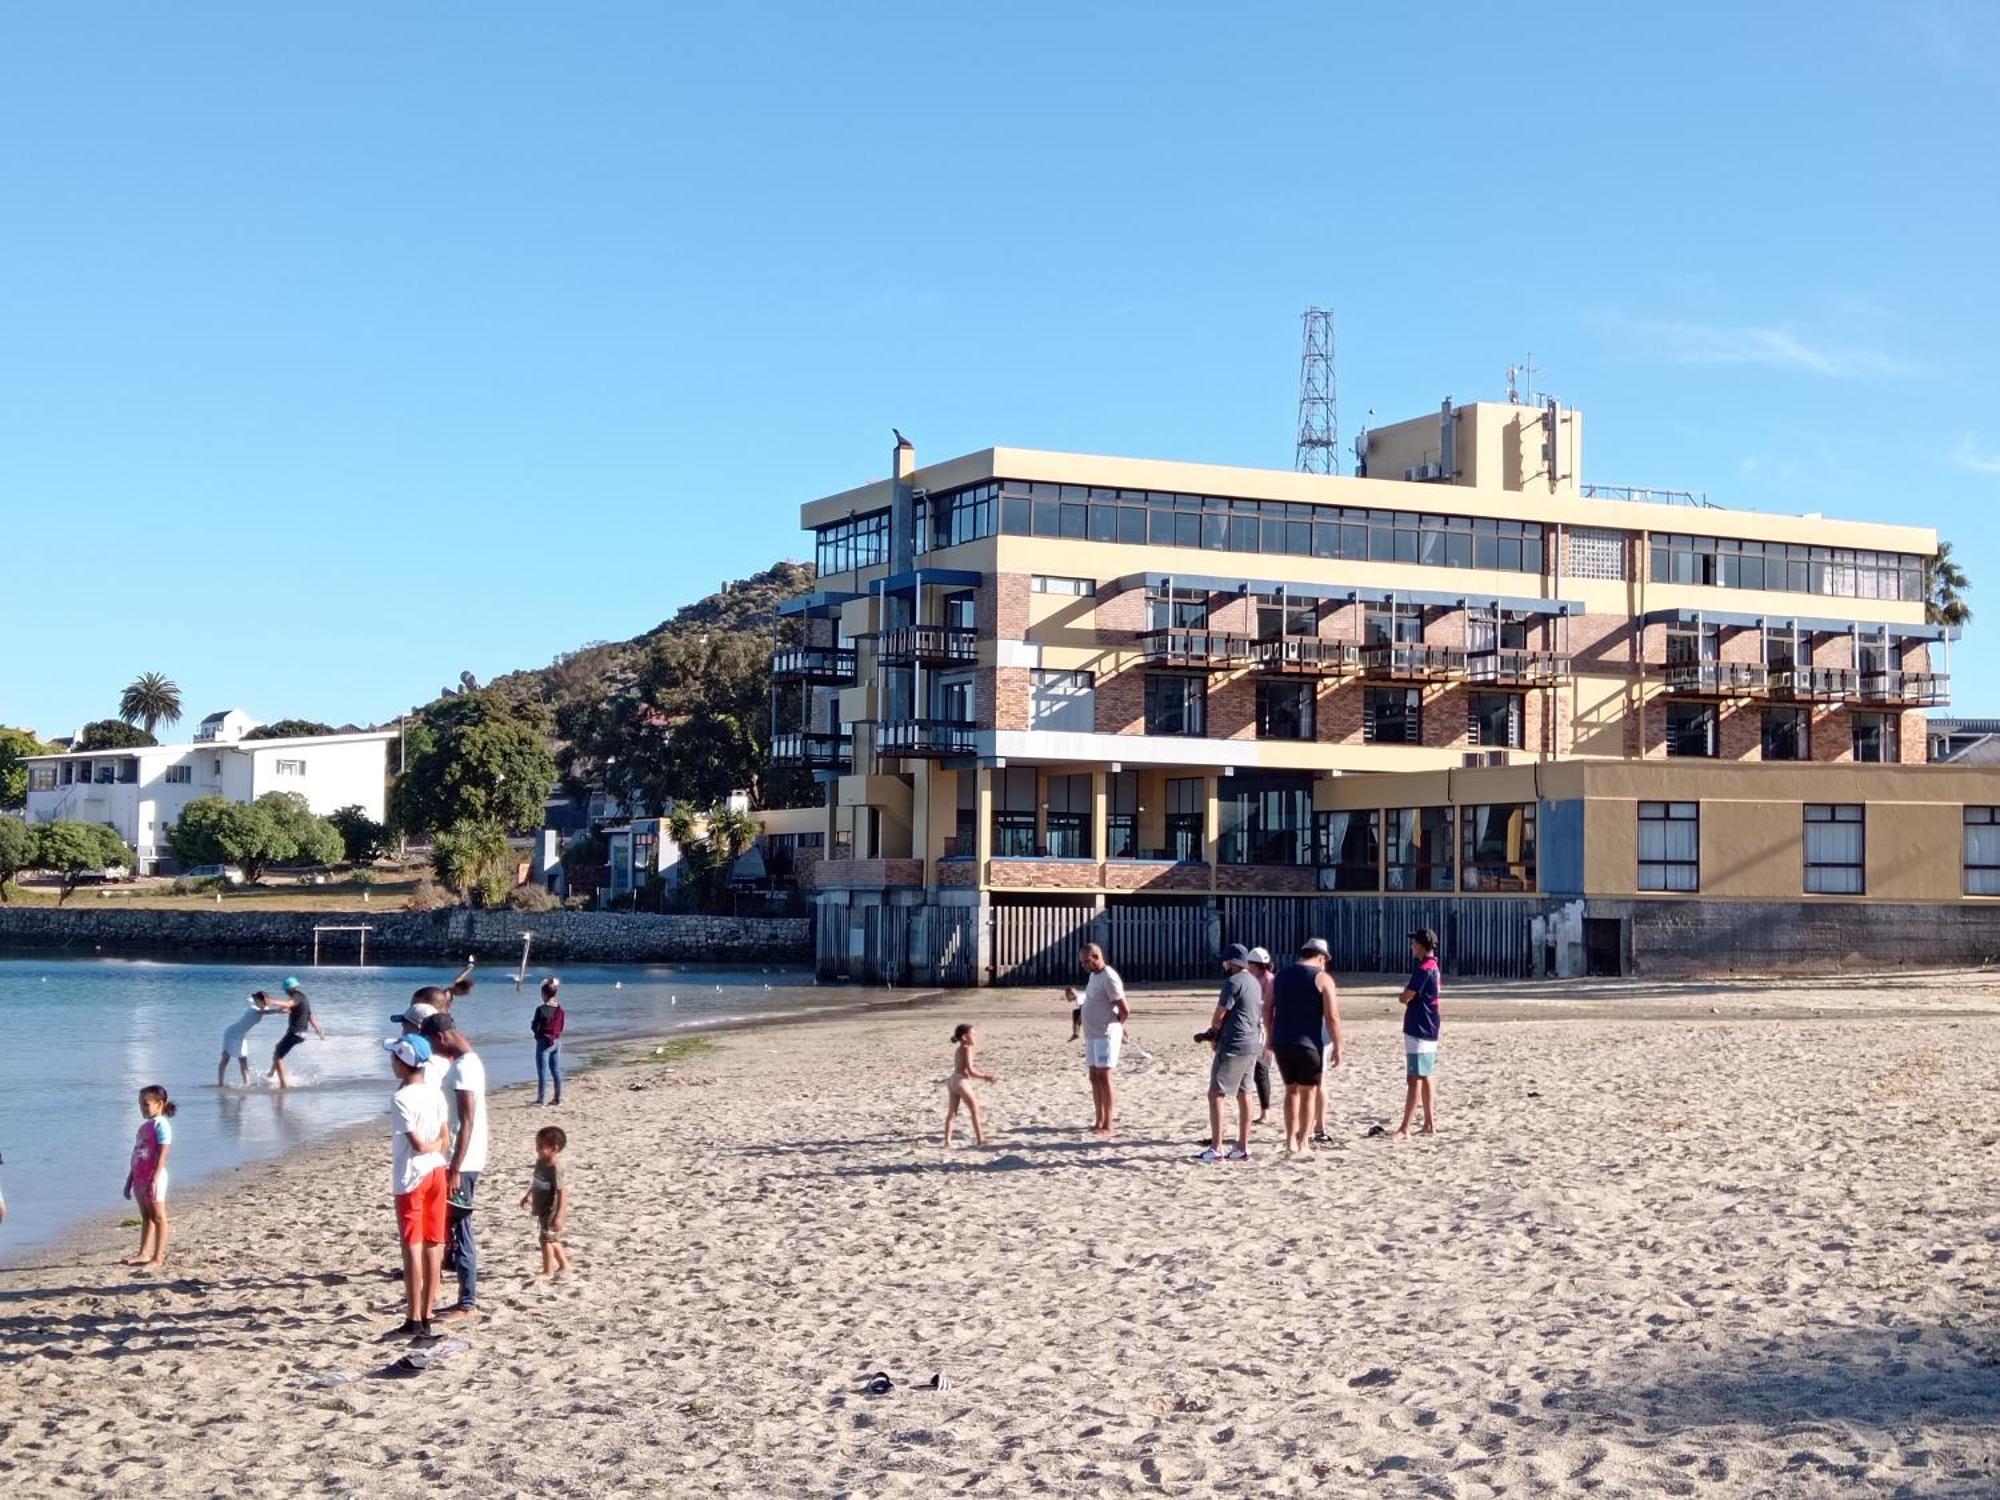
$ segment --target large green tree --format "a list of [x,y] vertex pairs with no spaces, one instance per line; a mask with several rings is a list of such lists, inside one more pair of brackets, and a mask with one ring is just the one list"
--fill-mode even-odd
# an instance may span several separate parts
[[270,865],[287,863],[330,864],[341,858],[345,848],[340,834],[328,820],[315,816],[300,794],[271,792],[246,805],[212,794],[189,801],[167,836],[176,858],[185,867],[212,864],[239,864],[247,881],[258,881]]
[[37,841],[32,826],[19,818],[0,814],[0,905],[8,901],[8,885],[21,871],[35,867]]
[[423,836],[470,823],[495,823],[505,832],[527,832],[539,827],[557,774],[556,761],[531,713],[491,692],[470,692],[434,702],[421,713],[423,734],[413,722],[409,734],[409,763],[390,793],[392,822],[405,834]]
[[1929,623],[1961,627],[1972,619],[1973,611],[1963,598],[1970,586],[1968,577],[1954,558],[1952,543],[1940,542],[1937,553],[1925,560],[1924,577],[1926,616]]
[[58,875],[60,882],[58,905],[65,903],[84,876],[120,866],[130,869],[135,857],[116,832],[107,825],[69,820],[58,820],[34,826],[34,866]]
[[491,820],[470,820],[436,833],[433,844],[433,872],[440,883],[472,904],[482,906],[498,906],[513,887],[514,857],[503,828]]
[[334,727],[323,722],[292,718],[288,718],[254,728],[244,734],[244,741],[275,739],[301,738],[337,734]]
[[92,722],[83,727],[75,748],[82,751],[100,751],[150,747],[159,743],[150,732],[119,719],[106,719]]
[[119,715],[126,723],[139,725],[150,737],[161,724],[171,726],[182,717],[182,702],[179,687],[161,673],[150,672],[141,675],[125,688],[120,699]]
[[25,805],[29,777],[27,766],[21,763],[25,757],[56,752],[60,747],[44,743],[30,730],[0,726],[0,810],[19,809]]
[[343,842],[345,858],[352,864],[372,863],[386,852],[388,837],[386,826],[368,817],[361,805],[353,804],[338,809],[326,818],[339,834]]

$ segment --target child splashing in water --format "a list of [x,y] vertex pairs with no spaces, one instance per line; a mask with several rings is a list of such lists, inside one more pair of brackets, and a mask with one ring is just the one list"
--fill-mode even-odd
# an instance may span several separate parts
[[944,1146],[952,1147],[957,1115],[962,1103],[970,1118],[976,1145],[986,1145],[979,1105],[968,1087],[970,1081],[998,1082],[998,1075],[978,1071],[974,1059],[976,1036],[973,1026],[963,1022],[955,1028],[952,1039],[956,1047],[953,1073],[947,1084],[949,1099],[944,1135]]
[[168,1181],[168,1159],[172,1139],[171,1118],[177,1111],[163,1086],[151,1085],[139,1090],[138,1099],[142,1120],[136,1136],[123,1196],[136,1202],[142,1217],[142,1235],[138,1254],[123,1263],[130,1266],[164,1267],[169,1233],[167,1213]]

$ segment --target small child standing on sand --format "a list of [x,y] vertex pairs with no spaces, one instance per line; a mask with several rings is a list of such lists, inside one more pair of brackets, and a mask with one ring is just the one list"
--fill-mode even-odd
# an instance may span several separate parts
[[164,1267],[169,1233],[167,1216],[168,1160],[172,1139],[171,1118],[178,1111],[163,1087],[151,1084],[139,1091],[138,1100],[142,1121],[136,1135],[123,1195],[135,1201],[141,1213],[142,1233],[138,1256],[126,1259],[124,1265]]
[[1410,933],[1411,952],[1415,961],[1411,976],[1399,999],[1404,1007],[1403,1028],[1406,1056],[1406,1101],[1401,1123],[1394,1135],[1407,1138],[1421,1102],[1424,1119],[1423,1134],[1436,1133],[1433,1075],[1436,1063],[1440,1025],[1439,967],[1436,955],[1438,941],[1435,932],[1427,928]]
[[535,1139],[537,1159],[529,1189],[521,1201],[522,1206],[531,1208],[538,1222],[542,1259],[541,1277],[548,1278],[570,1269],[570,1262],[561,1243],[568,1205],[565,1176],[560,1158],[567,1145],[566,1133],[559,1127],[548,1126],[537,1130]]
[[949,1099],[944,1135],[944,1146],[952,1147],[957,1114],[962,1102],[968,1114],[974,1134],[975,1144],[983,1146],[987,1143],[978,1104],[967,1085],[972,1081],[999,1082],[998,1075],[978,1071],[975,1062],[976,1032],[970,1023],[962,1023],[955,1028],[952,1039],[956,1047],[953,1073],[947,1084]]

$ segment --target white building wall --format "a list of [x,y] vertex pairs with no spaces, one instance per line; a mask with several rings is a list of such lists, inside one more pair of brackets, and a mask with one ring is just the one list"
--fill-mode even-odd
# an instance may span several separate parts
[[[250,800],[272,791],[304,794],[312,811],[322,817],[345,806],[359,805],[373,821],[385,821],[388,745],[386,740],[337,742],[249,742],[233,748],[233,757],[250,762]],[[278,761],[304,762],[304,775],[278,774]]]

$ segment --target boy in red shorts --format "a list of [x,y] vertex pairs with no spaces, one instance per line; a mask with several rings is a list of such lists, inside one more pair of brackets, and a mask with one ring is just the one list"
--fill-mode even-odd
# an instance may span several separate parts
[[434,1338],[430,1321],[440,1279],[447,1220],[447,1173],[444,1152],[448,1139],[448,1110],[441,1088],[426,1079],[425,1064],[430,1060],[431,1046],[422,1036],[413,1034],[383,1042],[399,1085],[390,1102],[394,1191],[407,1301],[407,1321],[384,1337]]

